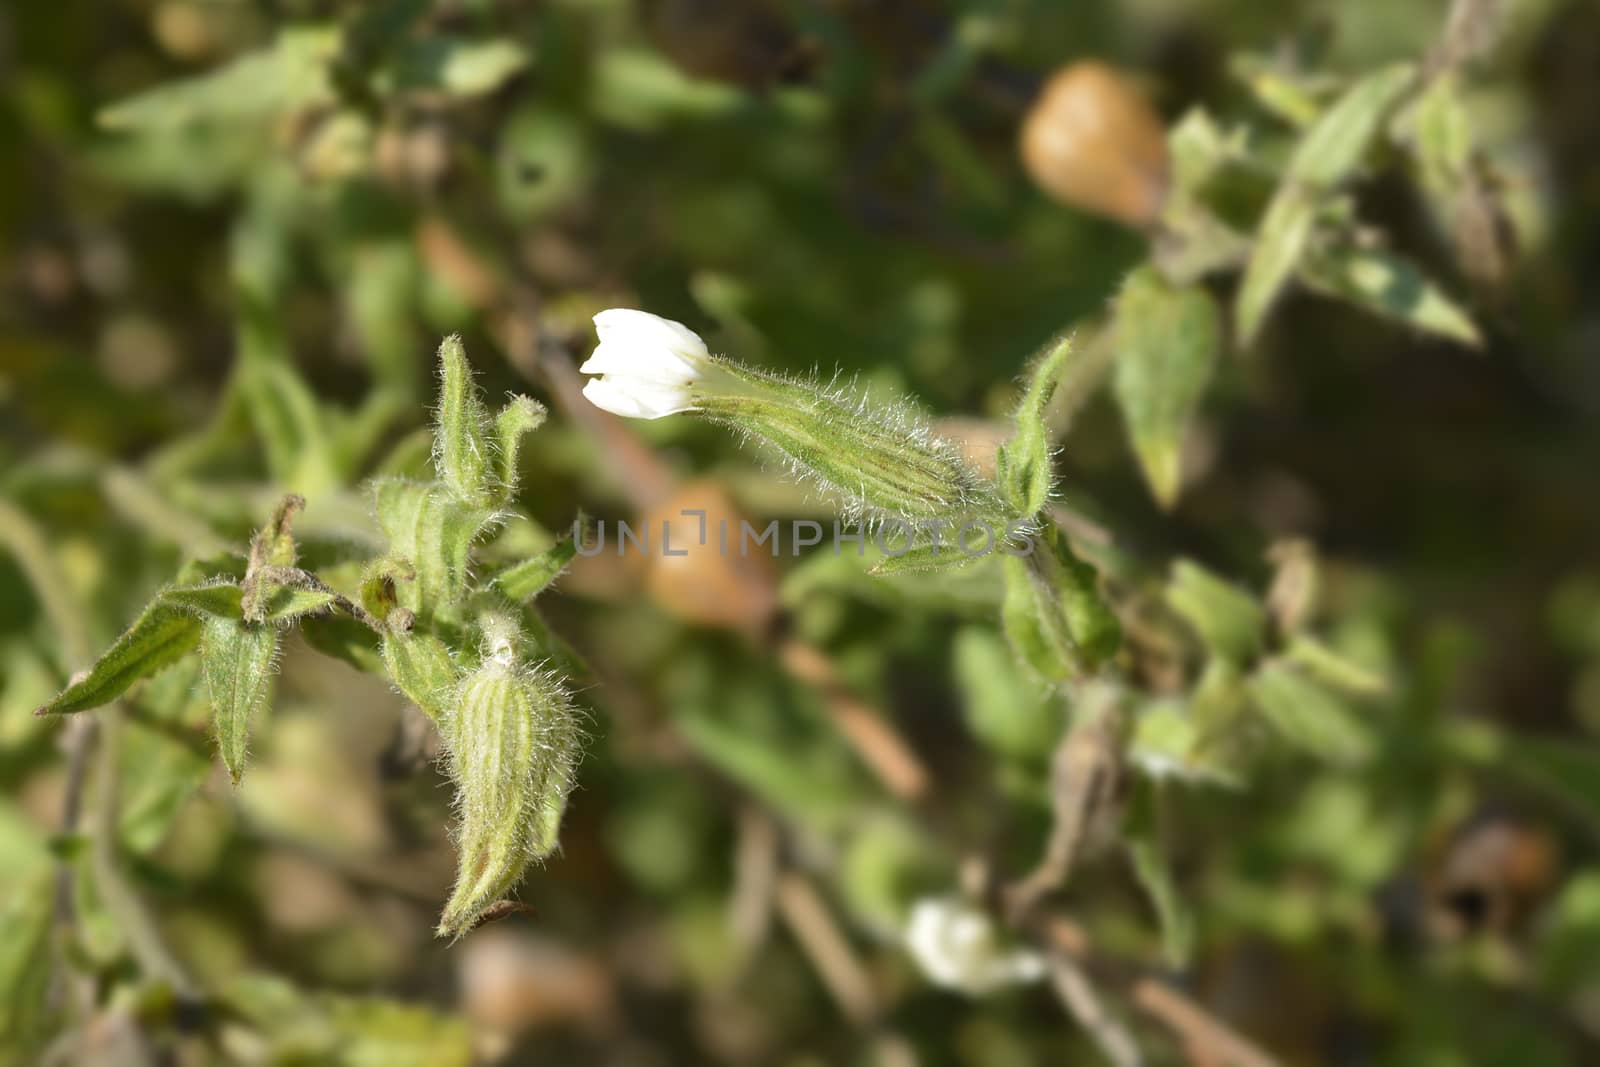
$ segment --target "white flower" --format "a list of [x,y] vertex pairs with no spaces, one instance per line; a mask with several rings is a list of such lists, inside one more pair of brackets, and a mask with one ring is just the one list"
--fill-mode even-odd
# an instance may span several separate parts
[[918,901],[912,911],[906,934],[907,948],[931,981],[939,985],[978,997],[1006,986],[1036,981],[1046,972],[1043,958],[1039,953],[1019,948],[1007,948],[1001,943],[992,918],[965,900],[946,898],[931,898]]
[[690,387],[713,369],[706,345],[696,333],[680,323],[642,311],[626,309],[610,309],[593,316],[600,343],[579,371],[600,376],[586,383],[583,392],[590,402],[605,410],[624,417],[653,419],[693,408]]

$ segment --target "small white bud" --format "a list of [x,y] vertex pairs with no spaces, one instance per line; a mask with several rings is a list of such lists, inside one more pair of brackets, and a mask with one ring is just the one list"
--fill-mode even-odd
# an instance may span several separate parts
[[583,394],[598,407],[623,417],[653,419],[693,408],[691,387],[714,370],[706,345],[696,333],[680,323],[642,311],[626,309],[608,309],[593,317],[601,342],[579,371],[600,376],[586,383]]
[[973,996],[981,996],[1005,987],[1035,981],[1045,974],[1044,958],[1035,951],[1003,945],[992,917],[965,900],[954,898],[926,898],[914,905],[906,933],[907,948],[931,982]]

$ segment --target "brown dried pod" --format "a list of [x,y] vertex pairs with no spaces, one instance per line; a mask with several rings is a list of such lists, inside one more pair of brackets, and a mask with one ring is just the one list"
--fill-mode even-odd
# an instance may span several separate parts
[[1068,65],[1050,78],[1025,118],[1020,131],[1019,151],[1026,171],[1043,190],[1064,203],[1138,227],[1150,226],[1159,216],[1166,195],[1170,168],[1165,131],[1159,117],[1126,77],[1102,61],[1086,60]]
[[741,536],[746,517],[718,482],[698,479],[686,484],[644,518],[651,540],[645,580],[648,592],[662,609],[688,623],[760,632],[768,626],[777,610],[777,573],[770,554],[772,541],[755,543],[762,530],[753,524],[750,539]]

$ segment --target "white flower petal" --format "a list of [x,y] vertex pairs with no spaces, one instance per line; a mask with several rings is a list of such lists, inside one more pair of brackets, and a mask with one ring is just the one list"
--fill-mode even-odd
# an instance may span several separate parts
[[614,339],[608,343],[603,341],[579,368],[580,372],[588,374],[612,374],[669,384],[685,384],[695,376],[697,368],[674,352],[657,348],[634,347]]
[[611,378],[593,378],[583,387],[583,394],[594,405],[619,416],[633,418],[654,419],[686,410],[691,406],[687,392],[681,389],[628,380],[619,381]]
[[614,308],[598,313],[593,320],[602,343],[614,340],[626,346],[655,347],[668,349],[692,362],[709,358],[709,352],[699,335],[681,323],[639,310]]

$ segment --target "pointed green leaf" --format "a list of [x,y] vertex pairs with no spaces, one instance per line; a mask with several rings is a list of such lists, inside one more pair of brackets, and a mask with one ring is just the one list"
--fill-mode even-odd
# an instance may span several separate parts
[[1318,119],[1297,145],[1283,180],[1260,225],[1253,252],[1238,293],[1235,311],[1239,336],[1245,345],[1252,343],[1271,306],[1296,269],[1309,244],[1320,198],[1354,173],[1390,112],[1416,80],[1410,65],[1399,65],[1374,73],[1356,83]]
[[1383,676],[1345,657],[1322,642],[1303,634],[1297,634],[1291,639],[1284,655],[1304,670],[1307,675],[1334,688],[1358,695],[1378,695],[1387,691],[1387,682]]
[[558,578],[576,554],[576,543],[570,535],[563,538],[547,551],[503,570],[493,580],[493,584],[500,592],[513,601],[524,602],[534,599]]
[[1005,557],[1007,590],[1001,618],[1007,635],[1020,655],[1046,679],[1058,681],[1073,678],[1096,668],[1115,652],[1121,641],[1121,626],[1100,592],[1096,568],[1077,558],[1059,531],[1052,526],[1037,538],[1027,558]]
[[136,681],[154,674],[193,650],[200,640],[201,623],[191,612],[175,605],[164,597],[158,596],[144,610],[131,626],[97,661],[86,676],[70,685],[50,703],[37,710],[36,714],[53,714],[79,711],[103,705],[120,696]]
[[1352,710],[1321,686],[1310,680],[1286,662],[1271,660],[1260,665],[1246,683],[1255,704],[1267,721],[1286,742],[1318,758],[1339,763],[1357,763],[1368,757],[1374,747],[1370,729]]
[[519,480],[518,461],[522,437],[540,427],[548,417],[545,407],[527,396],[514,397],[496,416],[494,425],[498,459],[498,473],[502,499],[514,492]]
[[1195,921],[1179,892],[1160,831],[1159,784],[1145,780],[1137,789],[1125,832],[1130,859],[1137,881],[1150,902],[1159,922],[1167,965],[1176,972],[1186,969],[1192,956],[1195,937]]
[[212,703],[214,729],[220,753],[234,783],[240,782],[246,758],[250,720],[267,693],[279,641],[279,631],[271,625],[213,617],[205,619],[201,653],[202,671]]
[[1300,278],[1312,288],[1408,326],[1454,340],[1474,349],[1482,345],[1482,337],[1471,318],[1407,258],[1385,250],[1343,246],[1318,251],[1306,257],[1300,268]]
[[98,116],[101,126],[116,130],[167,130],[199,123],[233,124],[268,119],[290,109],[333,100],[327,67],[338,49],[337,31],[319,27],[284,30],[270,47],[243,55],[217,70],[191,78],[166,83],[105,108]]
[[158,595],[164,603],[202,617],[211,616],[234,619],[242,619],[242,590],[237,584],[223,582],[202,585],[171,588]]
[[1037,584],[1025,560],[1008,556],[1004,559],[1005,593],[1001,614],[1004,633],[1017,655],[1042,678],[1051,681],[1067,680],[1075,675],[1072,650],[1060,629],[1048,633],[1042,624],[1040,598]]
[[984,556],[966,552],[946,538],[939,545],[927,544],[918,545],[894,555],[885,554],[867,570],[871,576],[880,577],[954,569],[978,562]]
[[498,494],[498,472],[493,461],[488,431],[488,418],[480,398],[459,335],[445,337],[438,350],[441,389],[435,440],[436,465],[441,479],[461,500],[485,504]]
[[1052,397],[1073,357],[1073,339],[1067,335],[1053,343],[1034,364],[1030,372],[1027,389],[1014,415],[1016,432],[1012,440],[1001,446],[997,461],[1000,471],[1001,492],[1018,515],[1032,516],[1042,509],[1047,500],[1053,477],[1048,436],[1044,418]]
[[1183,442],[1195,412],[1210,381],[1221,346],[1220,315],[1210,294],[1198,286],[1174,288],[1151,267],[1143,267],[1130,274],[1117,300],[1115,317],[1118,354],[1113,387],[1144,474],[1158,503],[1169,508],[1176,500],[1180,489]]
[[1316,212],[1316,202],[1305,189],[1285,184],[1270,204],[1256,237],[1256,242],[1236,297],[1235,308],[1236,326],[1241,342],[1247,346],[1253,342],[1272,305],[1295,270],[1310,241]]
[[1190,561],[1181,560],[1174,563],[1165,595],[1169,606],[1192,625],[1210,651],[1236,665],[1246,665],[1260,653],[1265,636],[1266,612],[1253,597]]
[[281,585],[275,585],[265,597],[262,619],[269,623],[281,623],[297,620],[307,615],[329,611],[340,601],[340,595],[332,590]]
[[450,710],[449,702],[459,680],[448,649],[438,638],[428,633],[386,633],[382,646],[383,661],[390,677],[405,696],[437,723],[442,723]]
[[239,318],[240,357],[235,379],[250,422],[263,447],[267,466],[276,482],[305,494],[318,494],[340,483],[329,443],[324,417],[314,393],[291,363],[282,328],[275,315],[261,300],[241,294]]
[[1359,166],[1384,122],[1405,93],[1415,86],[1415,68],[1410,64],[1398,64],[1369,74],[1350,87],[1313,125],[1296,148],[1288,166],[1287,181],[1327,188],[1346,180]]

